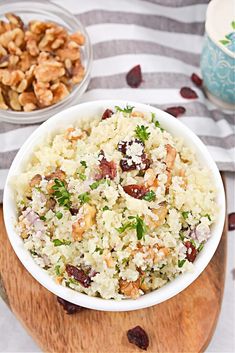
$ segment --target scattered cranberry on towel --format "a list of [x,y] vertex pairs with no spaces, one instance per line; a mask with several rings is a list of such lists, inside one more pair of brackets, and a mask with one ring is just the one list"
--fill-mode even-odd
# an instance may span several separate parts
[[180,106],[172,106],[174,107],[170,107],[165,110],[165,112],[169,113],[170,114],[175,117],[177,117],[184,114],[186,110],[184,107]]
[[58,302],[63,308],[66,312],[66,313],[70,315],[85,310],[85,308],[74,304],[67,301],[59,297],[57,297],[57,300]]
[[143,80],[142,81],[142,76],[141,67],[142,66],[138,65],[134,67],[127,73],[126,78],[127,83],[130,87],[134,88],[138,88]]
[[235,212],[231,213],[228,215],[228,227],[230,231],[235,230]]
[[192,81],[196,86],[201,87],[203,83],[203,81],[197,74],[193,73],[191,76],[191,79]]
[[149,345],[149,339],[147,333],[139,326],[137,326],[127,331],[127,335],[128,339],[129,342],[134,344],[140,348],[140,349],[147,350],[147,349]]
[[183,98],[190,99],[194,99],[198,98],[198,96],[196,92],[192,89],[189,87],[183,87],[180,89],[180,93]]

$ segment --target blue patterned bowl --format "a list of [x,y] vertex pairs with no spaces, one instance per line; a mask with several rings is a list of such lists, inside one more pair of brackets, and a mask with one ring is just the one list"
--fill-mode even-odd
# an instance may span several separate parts
[[[234,7],[235,9],[235,0],[230,0],[223,1],[217,0],[212,0],[207,9],[206,26],[206,32],[204,45],[201,57],[201,70],[204,83],[204,87],[209,99],[218,105],[226,109],[235,109],[235,49],[235,24],[233,20],[233,11],[230,10]],[[222,4],[223,10],[221,7]]]

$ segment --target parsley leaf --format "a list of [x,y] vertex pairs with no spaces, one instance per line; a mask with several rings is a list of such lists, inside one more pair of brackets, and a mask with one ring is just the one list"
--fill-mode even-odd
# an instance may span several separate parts
[[205,214],[204,217],[207,217],[210,222],[211,220],[211,218],[209,214]]
[[39,220],[46,221],[46,217],[44,216],[40,216],[39,218],[41,219]]
[[141,240],[146,232],[146,226],[143,220],[138,216],[136,216],[136,227],[137,239],[140,240]]
[[190,212],[186,211],[185,211],[181,213],[183,214],[182,215],[185,220],[187,219]]
[[63,207],[69,208],[71,204],[70,198],[71,196],[67,189],[66,188],[64,182],[59,179],[54,179],[55,185],[52,186],[54,196],[55,196],[60,206],[65,206]]
[[136,136],[144,143],[149,138],[150,134],[151,133],[147,132],[148,128],[143,125],[140,126],[138,124],[135,130]]
[[186,261],[185,259],[181,259],[183,260],[178,260],[178,267],[181,268],[182,268],[184,264]]
[[59,239],[55,239],[53,240],[54,246],[68,245],[72,244],[70,243],[72,242],[64,239],[61,240]]
[[82,204],[86,203],[90,201],[90,194],[87,192],[83,193],[78,196],[79,201],[80,199],[81,204]]
[[85,181],[86,179],[86,175],[83,173],[78,173],[79,177],[82,181]]
[[122,227],[117,228],[117,230],[119,233],[123,233],[125,230],[130,229],[135,229],[136,231],[137,239],[140,240],[142,239],[147,230],[146,226],[142,218],[141,219],[138,215],[136,216],[130,216],[127,218],[134,220],[126,223],[121,226]]
[[132,222],[128,222],[124,224],[121,226],[122,227],[116,228],[119,233],[122,233],[128,229],[135,229],[136,227],[136,225]]
[[60,212],[56,212],[55,216],[59,219],[61,219],[63,216],[64,215]]
[[122,109],[121,107],[117,106],[115,106],[116,112],[122,112],[124,115],[131,114],[133,109],[134,109],[134,106],[130,106],[127,104],[125,108]]
[[103,184],[103,183],[107,182],[107,183],[110,187],[111,183],[109,179],[102,179],[97,181],[96,181],[90,185],[90,188],[93,190],[97,189],[99,185]]
[[156,193],[155,195],[154,191],[150,190],[152,191],[147,192],[143,197],[142,199],[146,200],[147,201],[154,201],[156,198]]
[[103,211],[109,210],[109,207],[108,206],[104,206],[102,210]]
[[87,168],[87,166],[86,161],[80,161],[80,163],[83,167]]
[[56,265],[55,268],[55,272],[58,277],[60,274],[60,265]]
[[164,130],[161,126],[159,121],[155,119],[157,118],[156,117],[155,113],[152,112],[151,114],[152,118],[152,123],[154,123],[155,127],[159,128],[163,133]]
[[198,253],[199,252],[204,248],[204,243],[202,242],[197,249]]

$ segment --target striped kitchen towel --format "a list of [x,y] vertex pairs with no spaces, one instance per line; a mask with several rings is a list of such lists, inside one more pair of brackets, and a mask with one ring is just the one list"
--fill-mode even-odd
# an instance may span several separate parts
[[[189,76],[194,72],[199,72],[200,55],[203,43],[204,23],[207,4],[207,0],[85,0],[55,0],[55,2],[73,12],[86,27],[93,45],[94,60],[91,80],[88,89],[83,96],[81,102],[98,99],[119,99],[130,100],[147,103],[164,109],[169,106],[182,105],[186,108],[186,113],[179,119],[196,133],[207,146],[218,166],[222,170],[235,171],[234,155],[235,151],[235,121],[232,113],[219,110],[206,99],[200,90],[194,87],[198,94],[199,98],[193,102],[180,97],[179,90],[182,86],[193,86]],[[35,130],[38,125],[14,125],[0,121],[0,200],[2,200],[3,189],[8,170],[17,151],[28,136]],[[141,65],[144,81],[138,89],[129,88],[125,79],[126,73],[137,64]]]

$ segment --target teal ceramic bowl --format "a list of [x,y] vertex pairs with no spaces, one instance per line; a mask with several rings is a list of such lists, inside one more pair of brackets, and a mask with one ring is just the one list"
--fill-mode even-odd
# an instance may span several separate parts
[[215,103],[225,109],[235,109],[235,23],[234,18],[235,0],[212,0],[207,9],[206,22],[206,31],[204,45],[201,57],[201,70],[204,83],[204,87],[209,99],[210,99]]

